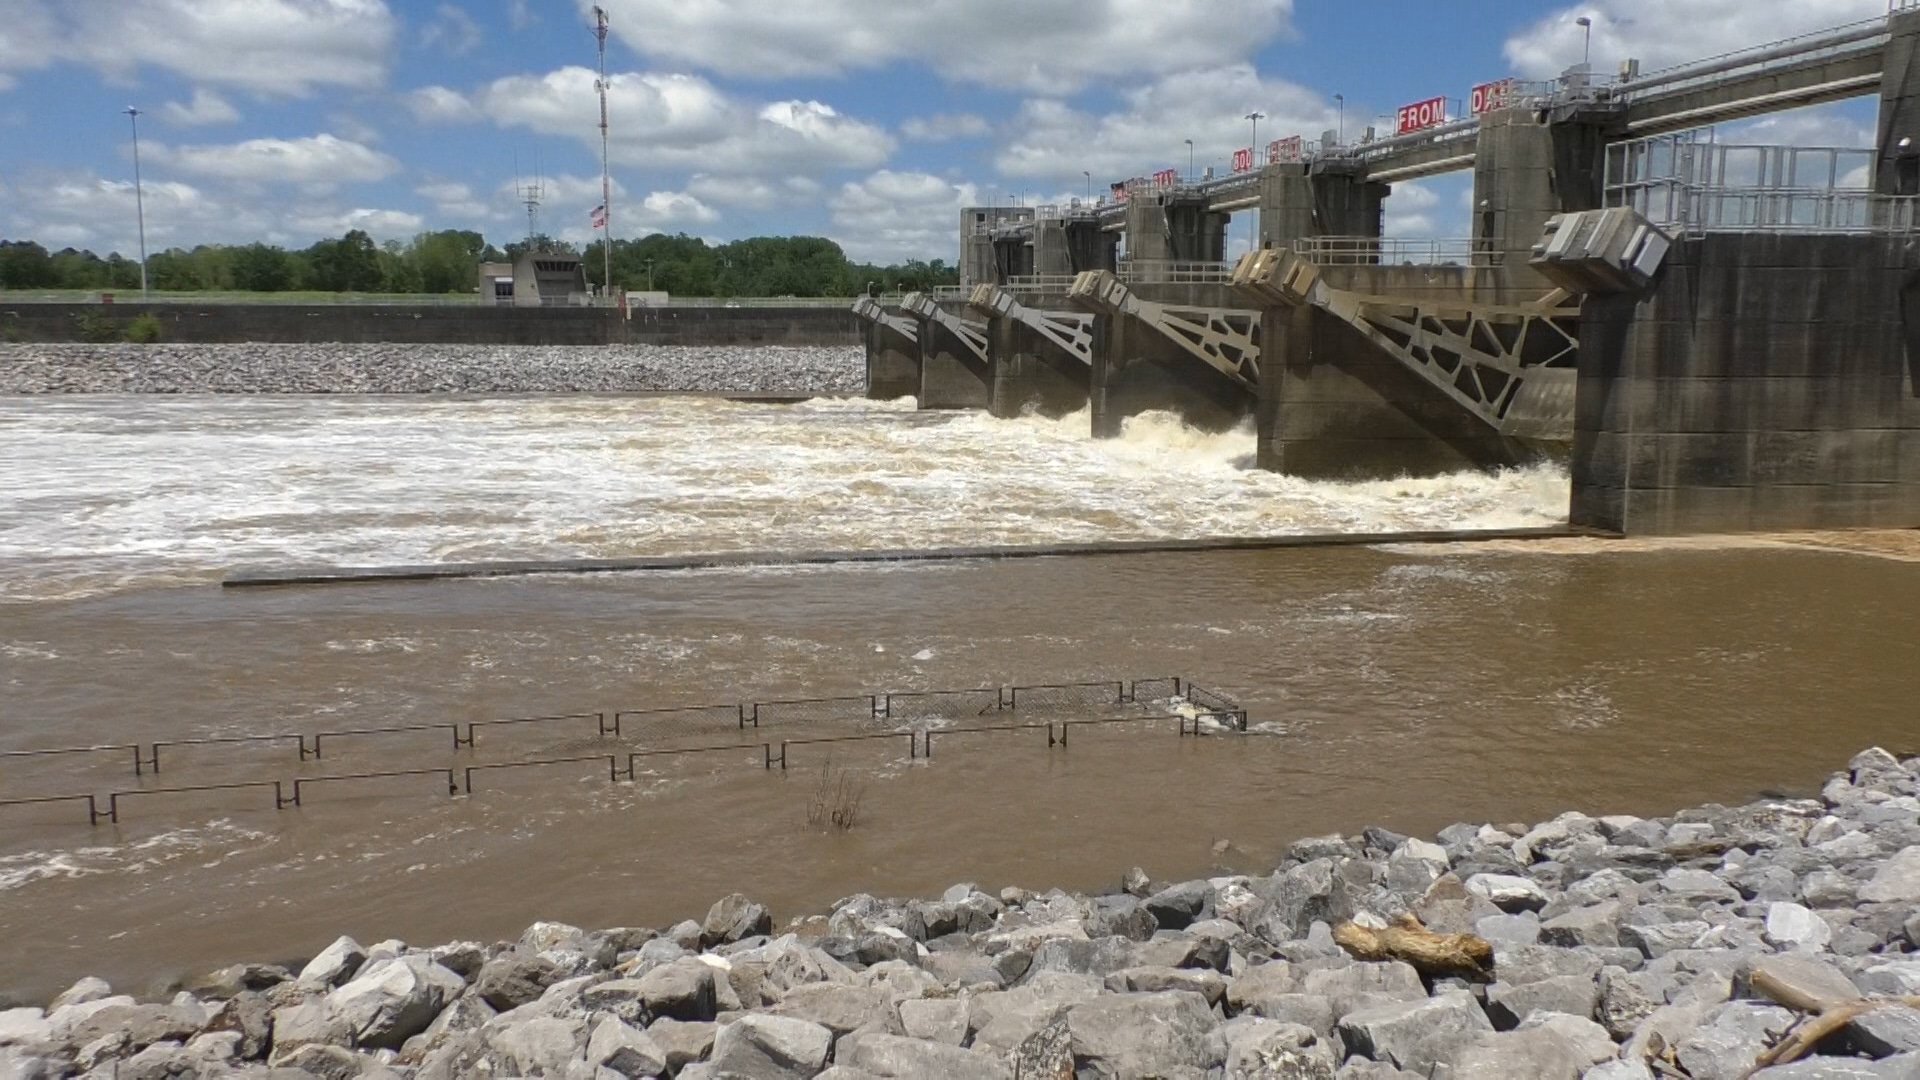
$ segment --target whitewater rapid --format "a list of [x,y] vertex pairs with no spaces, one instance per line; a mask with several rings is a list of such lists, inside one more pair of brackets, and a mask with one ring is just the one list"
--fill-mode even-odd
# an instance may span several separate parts
[[1208,435],[1160,413],[1130,419],[1120,439],[1091,440],[1087,415],[998,421],[981,413],[918,413],[911,403],[829,399],[779,406],[697,398],[521,397],[502,398],[91,396],[0,400],[0,601],[50,600],[129,588],[211,580],[235,566],[420,562],[674,554],[735,550],[846,549],[1545,525],[1565,520],[1566,476],[1557,466],[1358,483],[1311,482],[1255,470],[1252,429]]

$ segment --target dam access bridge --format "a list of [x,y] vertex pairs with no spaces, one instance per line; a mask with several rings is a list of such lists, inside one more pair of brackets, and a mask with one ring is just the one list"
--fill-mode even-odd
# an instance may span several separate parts
[[[1191,181],[1170,170],[1115,185],[1113,197],[1061,207],[974,207],[961,213],[961,289],[855,302],[867,326],[869,396],[916,396],[921,408],[985,408],[1000,416],[1090,410],[1095,437],[1117,436],[1127,416],[1166,409],[1215,430],[1254,419],[1260,467],[1313,478],[1365,478],[1514,465],[1546,454],[1570,459],[1572,524],[1636,533],[1863,526],[1920,526],[1920,365],[1916,207],[1920,205],[1920,0],[1894,0],[1886,16],[1660,71],[1596,78],[1583,64],[1544,84],[1504,80],[1472,88],[1472,115],[1455,120],[1444,96],[1401,108],[1397,133],[1341,145],[1330,131],[1310,146],[1295,137],[1236,152],[1234,175]],[[1877,93],[1877,145],[1860,149],[1729,145],[1713,141],[1711,124]],[[1394,182],[1472,169],[1472,236],[1456,241],[1383,239],[1381,210]],[[1229,214],[1258,210],[1258,246],[1231,267],[1224,261]]]

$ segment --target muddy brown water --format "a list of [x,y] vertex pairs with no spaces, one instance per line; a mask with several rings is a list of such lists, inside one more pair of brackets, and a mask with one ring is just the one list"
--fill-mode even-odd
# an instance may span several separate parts
[[[596,763],[485,775],[473,797],[449,797],[438,778],[412,777],[310,790],[302,807],[278,810],[257,790],[131,799],[120,824],[89,827],[74,804],[0,812],[0,994],[38,1000],[87,972],[134,991],[231,962],[308,956],[340,933],[420,942],[511,937],[536,918],[590,925],[666,925],[737,889],[766,901],[784,919],[857,891],[928,896],[956,881],[1100,890],[1135,863],[1164,878],[1269,867],[1290,839],[1370,824],[1424,833],[1458,820],[1535,820],[1565,809],[1646,813],[1812,785],[1866,744],[1919,748],[1913,703],[1920,700],[1920,566],[1846,554],[1745,548],[1581,554],[1478,553],[1464,546],[1435,551],[1351,549],[451,582],[225,592],[206,587],[136,590],[7,606],[0,749],[668,706],[867,691],[1180,674],[1241,697],[1261,735],[1180,739],[1166,723],[1079,731],[1064,750],[1031,733],[948,737],[930,761],[908,758],[901,742],[803,748],[787,773],[763,770],[760,748],[643,763],[635,783],[611,783]],[[440,733],[345,742],[303,767],[288,746],[168,750],[164,778],[133,778],[123,759],[0,760],[6,793],[90,790],[598,752],[606,744],[589,721],[483,730],[480,746],[455,752]],[[844,834],[809,827],[805,812],[827,753],[868,784],[857,827]]]
[[[857,891],[927,896],[957,881],[1100,890],[1136,863],[1160,878],[1267,869],[1292,838],[1374,824],[1423,833],[1457,820],[1536,820],[1568,808],[1646,813],[1812,785],[1866,744],[1918,749],[1920,565],[1858,555],[1706,542],[1673,549],[1592,542],[1194,554],[420,583],[222,593],[213,583],[233,566],[644,555],[771,548],[870,548],[1549,524],[1565,515],[1565,475],[1552,467],[1360,484],[1310,482],[1251,470],[1252,432],[1205,435],[1150,414],[1110,441],[1086,439],[1086,418],[1007,420],[848,400],[790,406],[634,398],[188,398],[0,398],[0,749],[215,738],[899,690],[1181,675],[1241,697],[1256,735],[1181,739],[1168,722],[1077,730],[1064,750],[1034,732],[941,737],[932,760],[908,756],[903,740],[797,747],[786,772],[766,770],[759,739],[722,753],[639,759],[632,782],[610,782],[601,761],[479,773],[469,798],[424,775],[316,785],[285,810],[262,788],[127,797],[120,822],[89,826],[79,803],[0,808],[0,997],[39,1001],[86,973],[139,993],[238,960],[299,960],[344,932],[363,940],[507,939],[538,918],[595,926],[668,924],[740,889],[792,917]],[[0,759],[0,799],[472,765],[743,739],[709,724],[638,722],[613,741],[582,720],[482,728],[478,746],[455,749],[445,730],[333,740],[321,761],[300,762],[290,742],[164,748],[162,773],[132,776],[130,754]],[[857,827],[843,834],[810,827],[807,812],[828,759],[867,785]],[[834,721],[766,738],[865,728]]]

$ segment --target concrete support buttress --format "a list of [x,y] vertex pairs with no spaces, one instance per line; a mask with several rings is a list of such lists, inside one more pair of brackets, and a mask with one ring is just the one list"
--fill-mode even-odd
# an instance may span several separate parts
[[1119,240],[1118,234],[1105,230],[1097,218],[1089,216],[1063,220],[1063,227],[1068,256],[1068,272],[1075,273],[1099,270],[1116,270],[1118,266],[1117,251]]
[[917,396],[920,392],[921,370],[918,328],[914,320],[899,314],[888,312],[870,297],[861,297],[854,305],[853,312],[865,322],[866,368],[866,397],[875,401]]
[[1603,196],[1605,127],[1598,119],[1585,117],[1545,118],[1532,109],[1515,107],[1482,114],[1475,156],[1472,225],[1477,260],[1490,261],[1493,266],[1474,275],[1475,302],[1516,303],[1539,297],[1553,286],[1528,264],[1533,245],[1538,241],[1549,217],[1562,212],[1599,209]]
[[920,384],[917,397],[919,409],[986,408],[989,403],[991,382],[985,325],[963,319],[924,294],[914,293],[903,298],[902,308],[918,322]]
[[1884,53],[1877,138],[1877,160],[1874,181],[1874,192],[1883,195],[1920,196],[1920,9],[1905,9],[1888,13],[1889,40]]
[[1152,194],[1142,193],[1134,195],[1127,205],[1125,221],[1127,257],[1131,262],[1201,262],[1218,263],[1224,261],[1228,214],[1210,210],[1206,195],[1175,191]]
[[[970,301],[974,312],[988,322],[988,353],[992,380],[989,410],[996,418],[1015,418],[1032,412],[1051,417],[1063,416],[1088,406],[1092,351],[1097,332],[1095,316],[1088,313],[1046,310],[996,286],[978,286]],[[1056,304],[1062,301],[1057,295],[1047,298]]]
[[1258,380],[1260,327],[1256,313],[1233,307],[1225,286],[1161,285],[1123,285],[1110,274],[1085,274],[1078,277],[1069,298],[1077,306],[1096,315],[1090,394],[1092,433],[1095,438],[1118,437],[1127,418],[1152,410],[1171,411],[1187,424],[1209,431],[1229,430],[1253,413]]
[[1262,249],[1292,250],[1296,239],[1323,236],[1380,236],[1382,205],[1390,190],[1387,184],[1369,181],[1350,173],[1329,171],[1313,173],[1307,163],[1271,165],[1262,170],[1259,181],[1259,238]]

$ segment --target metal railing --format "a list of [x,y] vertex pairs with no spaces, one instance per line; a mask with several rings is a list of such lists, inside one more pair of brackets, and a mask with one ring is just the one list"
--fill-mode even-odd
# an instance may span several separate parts
[[1315,265],[1336,266],[1389,266],[1398,265],[1491,267],[1500,265],[1504,255],[1492,240],[1467,238],[1410,238],[1406,239],[1322,236],[1297,238],[1294,243],[1295,253]]
[[1116,275],[1129,284],[1225,284],[1231,279],[1232,266],[1225,263],[1122,259]]
[[1910,233],[1916,228],[1915,197],[1878,195],[1871,190],[1871,174],[1877,155],[1870,148],[1810,147],[1718,143],[1708,128],[1617,143],[1608,148],[1603,188],[1605,205],[1631,207],[1658,227],[1682,235],[1711,232]]
[[[478,773],[581,765],[604,766],[610,782],[635,780],[640,760],[758,749],[762,768],[786,767],[791,746],[907,739],[911,758],[931,754],[934,735],[1047,728],[1050,745],[1065,746],[1071,727],[1176,720],[1182,736],[1210,731],[1247,732],[1247,713],[1233,698],[1173,675],[1133,679],[888,692],[756,702],[357,727],[318,731],[160,740],[149,744],[61,747],[0,752],[0,759],[31,763],[69,755],[110,754],[128,757],[138,778],[160,773],[163,748],[170,763],[183,747],[210,750],[290,744],[298,763],[321,759],[327,740],[425,734],[447,737],[452,754],[475,750],[479,730],[500,725],[520,728],[550,724],[593,725],[580,733],[596,740],[708,738],[731,731],[735,739],[698,745],[666,745],[418,767],[391,767],[392,750],[380,750],[382,767],[361,771],[230,780],[110,791],[57,793],[0,799],[0,808],[85,802],[89,824],[118,823],[123,800],[161,795],[273,789],[274,809],[302,808],[308,787],[427,776],[442,779],[449,794],[472,795]],[[839,725],[842,731],[774,740],[737,736],[750,729]],[[1012,723],[977,723],[1017,715]]]
[[1009,276],[1000,287],[1010,292],[1053,293],[1064,294],[1069,291],[1077,275],[1073,274],[1051,274],[1045,275],[1036,274]]

